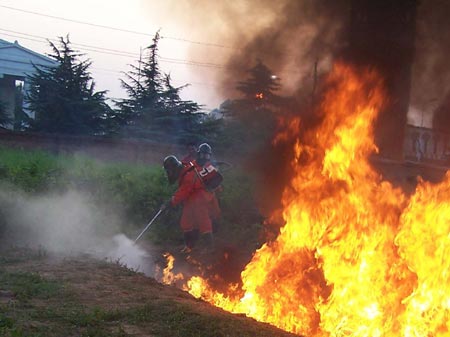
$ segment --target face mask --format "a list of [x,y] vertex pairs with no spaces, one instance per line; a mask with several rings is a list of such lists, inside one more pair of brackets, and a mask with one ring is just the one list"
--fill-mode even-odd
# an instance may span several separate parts
[[208,160],[209,162],[210,156],[209,154],[200,153],[198,158],[197,163],[202,166],[207,163]]

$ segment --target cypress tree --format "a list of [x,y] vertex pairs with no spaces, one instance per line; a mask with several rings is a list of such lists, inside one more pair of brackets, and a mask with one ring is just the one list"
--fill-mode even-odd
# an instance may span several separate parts
[[0,126],[5,127],[6,127],[10,124],[12,120],[10,116],[8,114],[6,109],[6,105],[4,102],[0,101]]
[[180,98],[180,91],[187,86],[176,87],[172,85],[170,75],[161,73],[158,61],[158,45],[160,38],[159,31],[154,36],[151,44],[146,50],[147,54],[145,58],[138,61],[138,65],[131,65],[132,70],[125,74],[127,80],[122,80],[122,85],[129,98],[116,102],[119,108],[117,116],[124,126],[124,131],[127,136],[157,140],[176,141],[196,134],[203,114],[199,105],[192,101],[185,101]]
[[88,69],[92,63],[88,60],[80,60],[81,54],[73,50],[70,45],[69,36],[65,38],[59,37],[59,47],[49,41],[53,53],[47,55],[55,61],[55,66],[38,66],[34,65],[35,73],[29,76],[30,89],[25,99],[29,104],[30,110],[35,112],[35,119],[30,121],[30,130],[53,133],[95,135],[108,133],[113,112],[106,102],[105,91],[95,91],[95,84]]

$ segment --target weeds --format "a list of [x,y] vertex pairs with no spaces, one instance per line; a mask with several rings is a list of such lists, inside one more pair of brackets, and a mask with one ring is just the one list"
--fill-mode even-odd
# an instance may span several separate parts
[[54,296],[60,292],[62,288],[61,284],[43,279],[42,277],[35,273],[21,272],[12,272],[0,271],[0,289],[12,291],[19,300],[26,300],[32,298],[38,298],[45,299]]
[[[28,151],[0,148],[0,162],[3,166],[0,171],[0,180],[30,193],[47,193],[75,189],[85,192],[93,203],[101,209],[117,209],[127,221],[122,229],[125,234],[135,235],[157,211],[162,203],[168,199],[176,187],[168,184],[162,168],[158,165],[137,165],[121,163],[103,163],[87,157],[78,155],[66,156],[54,156],[41,151]],[[224,173],[224,191],[218,194],[223,216],[218,235],[228,235],[228,238],[236,239],[237,245],[241,241],[247,242],[257,237],[258,226],[248,226],[262,221],[253,199],[253,183],[246,174],[234,169]],[[180,208],[162,214],[146,235],[146,239],[158,244],[165,242],[179,243],[181,237],[179,229]],[[6,229],[7,223],[2,215],[2,208],[0,204],[0,233]]]
[[[4,255],[0,255],[0,266],[4,266],[21,262],[28,261],[32,261],[39,260],[43,259],[47,257],[47,251],[43,246],[39,246],[37,250],[33,250],[28,248],[23,247],[19,248],[11,245],[8,249],[8,254]],[[2,246],[2,250],[6,250],[6,248]],[[0,249],[0,254],[3,252]]]

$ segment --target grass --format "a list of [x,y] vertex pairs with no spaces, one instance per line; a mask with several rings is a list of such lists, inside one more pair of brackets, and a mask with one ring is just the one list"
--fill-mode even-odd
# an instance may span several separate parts
[[143,305],[138,304],[134,308],[120,310],[116,309],[110,310],[99,308],[89,308],[73,303],[68,307],[51,305],[45,308],[37,308],[31,305],[27,308],[20,306],[14,309],[14,314],[8,313],[5,308],[0,307],[0,336],[50,336],[72,335],[79,332],[81,336],[99,337],[104,336],[129,336],[123,328],[124,324],[139,327],[152,336],[167,337],[214,337],[237,336],[241,337],[260,336],[273,336],[270,334],[262,332],[255,327],[247,327],[243,324],[237,324],[235,317],[224,318],[217,315],[199,312],[193,305],[181,304],[170,300],[149,301]]
[[[139,165],[123,163],[104,163],[85,156],[75,155],[57,156],[41,151],[27,151],[0,147],[0,181],[19,190],[37,196],[74,190],[84,193],[99,210],[107,213],[109,208],[117,211],[124,220],[122,229],[126,235],[133,236],[148,223],[163,202],[169,199],[176,187],[168,184],[163,170],[160,165]],[[260,229],[261,217],[255,206],[253,195],[253,182],[245,172],[235,169],[224,172],[224,191],[218,194],[223,216],[218,235],[224,235],[228,241],[236,238],[239,242],[253,240]],[[179,220],[181,212],[180,208],[163,213],[144,237],[156,244],[167,243],[179,244],[180,239]],[[6,213],[0,204],[0,236],[8,225],[2,214]]]
[[23,248],[13,247],[9,248],[16,253],[5,255],[0,255],[0,269],[5,266],[9,265],[13,265],[19,263],[27,261],[31,261],[40,260],[47,257],[48,254],[46,250],[41,246],[34,250]]
[[0,288],[4,290],[11,291],[18,299],[23,301],[32,298],[47,299],[60,293],[61,289],[61,285],[56,282],[49,281],[42,278],[39,274],[26,272],[7,272],[0,269]]
[[[88,259],[74,263],[68,263],[64,260],[57,264],[47,256],[36,259],[37,254],[30,250],[12,249],[12,252],[0,252],[4,262],[0,263],[0,290],[13,294],[9,302],[2,301],[0,296],[0,337],[55,337],[66,336],[99,337],[153,336],[158,337],[243,337],[257,336],[266,337],[281,336],[285,337],[290,335],[267,325],[259,323],[245,317],[233,315],[214,308],[201,301],[195,299],[173,287],[165,287],[142,275],[131,271],[117,264]],[[34,261],[45,267],[47,277],[27,270],[35,265]],[[111,291],[102,292],[106,286]],[[15,259],[15,255],[20,255],[22,259]],[[56,275],[64,275],[64,280],[60,278]],[[84,269],[78,269],[81,264]],[[133,288],[127,288],[131,283]],[[22,258],[28,256],[29,260]]]
[[[0,269],[0,290],[12,295],[11,302],[0,304],[0,336],[11,337],[31,336],[35,337],[73,335],[80,331],[80,336],[100,337],[105,336],[126,336],[119,326],[112,328],[109,323],[124,318],[124,314],[116,310],[104,310],[100,308],[89,308],[80,303],[73,292],[67,291],[63,283],[45,278],[36,273],[24,272],[10,272]],[[10,265],[21,261],[16,259],[8,261]]]
[[[169,298],[159,298],[159,290],[153,294],[146,294],[143,286],[138,296],[123,298],[134,305],[113,307],[107,302],[94,305],[87,303],[70,282],[46,277],[33,271],[27,270],[28,266],[46,261],[49,254],[44,249],[32,250],[12,250],[16,253],[0,254],[0,290],[12,292],[14,296],[10,303],[0,302],[0,337],[6,337],[113,336],[122,337],[136,334],[130,331],[129,326],[146,335],[166,337],[277,336],[271,331],[260,331],[262,325],[254,325],[230,315],[218,315],[217,311],[199,310],[200,301],[180,302],[176,296]],[[135,235],[144,227],[164,200],[168,199],[176,186],[169,186],[161,166],[101,163],[83,156],[55,156],[41,151],[24,151],[0,148],[0,180],[5,186],[11,185],[20,190],[37,196],[63,192],[74,189],[86,193],[99,208],[106,205],[105,209],[121,209],[125,218],[124,233]],[[224,191],[218,195],[221,203],[223,218],[218,234],[228,243],[250,248],[257,245],[257,234],[260,229],[260,216],[254,206],[252,195],[253,183],[244,173],[237,170],[231,170],[224,173]],[[159,243],[174,243],[180,241],[179,223],[180,209],[161,215],[143,239]],[[93,275],[100,271],[109,275],[106,281],[113,284],[122,278],[132,279],[137,273],[120,265],[120,260],[115,263],[98,262],[89,269]],[[131,293],[141,285],[127,282],[116,286],[117,293],[125,292]],[[100,282],[88,293],[93,297],[105,287],[104,283]],[[9,226],[0,206],[0,239],[3,226]],[[77,276],[85,270],[69,271]],[[66,268],[75,268],[68,264]]]

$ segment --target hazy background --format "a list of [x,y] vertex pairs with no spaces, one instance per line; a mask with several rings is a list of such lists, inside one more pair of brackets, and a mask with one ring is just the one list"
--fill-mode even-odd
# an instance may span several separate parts
[[0,245],[13,246],[24,246],[40,250],[44,253],[51,252],[62,258],[71,255],[86,254],[117,263],[150,275],[154,275],[155,267],[152,257],[148,251],[140,246],[134,244],[134,238],[128,238],[121,230],[127,222],[118,209],[104,205],[100,206],[92,201],[92,196],[84,192],[73,190],[57,193],[40,194],[35,196],[27,194],[10,186],[2,185],[0,189],[0,201],[2,205],[2,217],[8,224],[6,231],[0,237]]
[[[170,73],[176,85],[190,83],[190,87],[183,91],[183,98],[194,100],[210,109],[217,107],[224,100],[233,95],[236,82],[246,76],[245,71],[259,57],[282,79],[283,93],[302,93],[302,89],[310,91],[315,61],[318,61],[319,71],[325,71],[332,60],[332,56],[343,42],[342,28],[348,18],[349,8],[348,1],[300,0],[283,0],[279,1],[259,0],[216,1],[202,0],[137,0],[117,1],[95,0],[64,1],[48,0],[0,0],[0,38],[10,41],[19,40],[20,44],[41,53],[50,51],[44,39],[69,34],[75,48],[85,52],[93,62],[92,72],[97,84],[97,89],[109,90],[109,97],[118,98],[125,97],[119,81],[120,73],[130,69],[127,65],[136,61],[139,57],[140,49],[149,45],[155,32],[160,28],[163,38],[160,44],[161,65],[164,72]],[[441,105],[450,88],[450,74],[447,63],[450,34],[448,16],[450,12],[450,4],[443,0],[428,0],[420,2],[418,9],[417,34],[416,44],[417,50],[413,71],[411,105],[409,121],[417,125],[430,126],[432,112]],[[81,21],[86,24],[77,23],[69,20]],[[98,26],[107,26],[114,29],[103,28]]]

